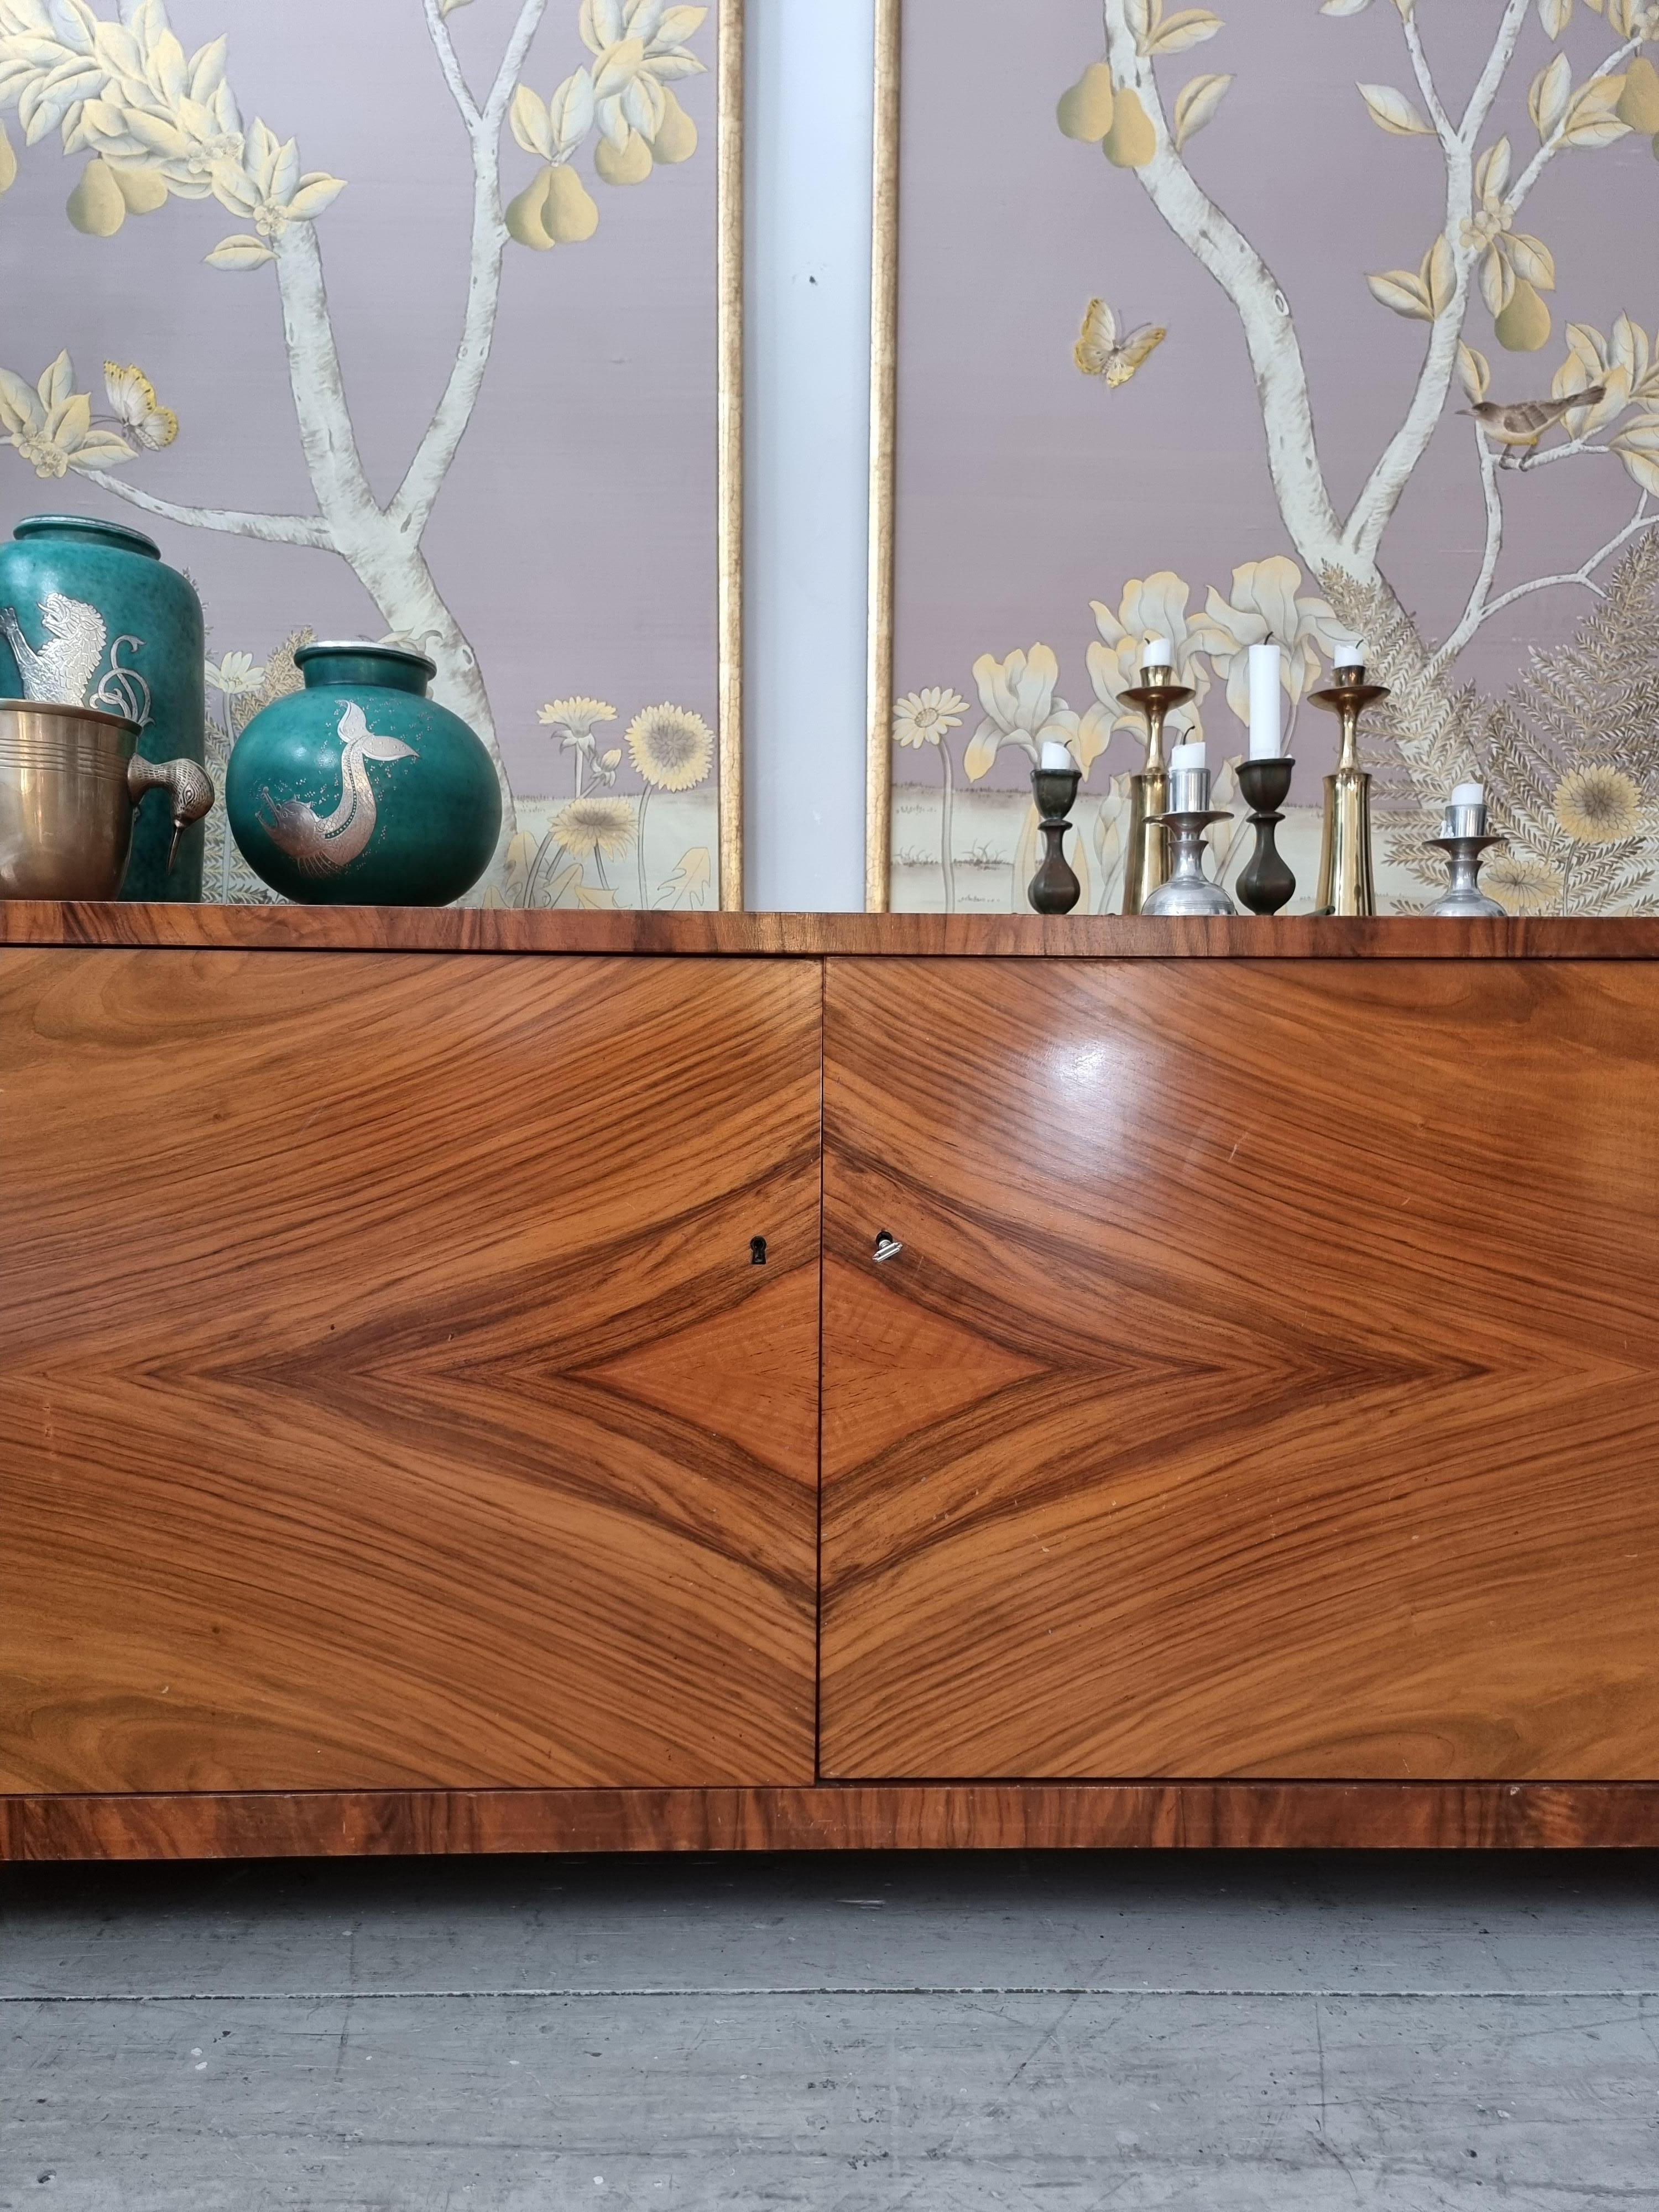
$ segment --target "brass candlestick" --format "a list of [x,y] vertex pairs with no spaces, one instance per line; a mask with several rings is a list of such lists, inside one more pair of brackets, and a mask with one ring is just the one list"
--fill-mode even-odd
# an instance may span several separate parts
[[1147,897],[1169,878],[1169,854],[1166,831],[1161,818],[1169,808],[1169,780],[1164,750],[1164,727],[1169,714],[1196,696],[1194,688],[1178,683],[1173,666],[1142,666],[1139,685],[1126,690],[1122,697],[1142,710],[1148,726],[1146,769],[1130,777],[1130,811],[1126,848],[1122,914],[1141,914]]
[[1341,748],[1336,773],[1325,778],[1325,799],[1320,874],[1315,911],[1322,915],[1372,915],[1376,910],[1370,807],[1370,775],[1358,764],[1358,732],[1360,716],[1366,707],[1390,696],[1387,687],[1367,683],[1364,666],[1352,665],[1336,667],[1333,686],[1311,694],[1314,703],[1341,717]]

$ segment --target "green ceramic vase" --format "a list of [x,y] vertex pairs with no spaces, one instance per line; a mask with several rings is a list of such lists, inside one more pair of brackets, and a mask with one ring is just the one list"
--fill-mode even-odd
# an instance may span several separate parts
[[299,902],[430,906],[449,903],[473,887],[491,860],[501,823],[501,792],[488,750],[464,720],[426,696],[435,664],[417,651],[364,642],[316,642],[295,653],[305,689],[277,699],[252,719],[235,743],[227,769],[225,800],[229,827],[249,866],[283,896]]
[[[0,695],[111,711],[140,725],[139,755],[155,762],[183,757],[202,765],[204,757],[204,638],[201,603],[187,579],[162,562],[156,544],[142,532],[117,523],[76,516],[37,515],[19,521],[12,541],[0,545]],[[157,788],[143,798],[119,895],[127,900],[197,901],[201,896],[204,834],[199,823],[183,832],[171,871],[167,860],[174,834],[167,793]]]

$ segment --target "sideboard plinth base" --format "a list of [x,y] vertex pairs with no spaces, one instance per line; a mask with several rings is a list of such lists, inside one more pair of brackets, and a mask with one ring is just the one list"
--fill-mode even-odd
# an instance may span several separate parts
[[524,1853],[973,1849],[1635,1848],[1659,1846],[1659,1783],[1228,1782],[1074,1784],[859,1784],[765,1788],[193,1794],[0,1797],[0,1860],[17,1862]]

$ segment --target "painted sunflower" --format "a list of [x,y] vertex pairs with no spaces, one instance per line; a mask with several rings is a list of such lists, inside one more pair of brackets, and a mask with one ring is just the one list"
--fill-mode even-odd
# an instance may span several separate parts
[[1560,875],[1546,863],[1525,853],[1513,852],[1498,857],[1482,870],[1480,886],[1510,913],[1519,915],[1547,914],[1557,910],[1563,889]]
[[635,813],[631,803],[624,799],[589,795],[567,802],[553,817],[551,828],[555,840],[572,854],[590,854],[611,859],[627,852],[635,836]]
[[1571,772],[1558,786],[1553,804],[1556,820],[1569,836],[1582,843],[1613,843],[1632,837],[1640,828],[1643,794],[1634,780],[1623,771],[1605,766],[1593,766]]
[[538,710],[538,720],[543,725],[562,729],[568,738],[589,736],[595,723],[617,720],[617,708],[597,698],[579,696],[545,702]]
[[691,711],[666,702],[641,710],[630,723],[626,741],[633,765],[648,787],[675,792],[689,789],[706,777],[713,759],[714,732],[701,716]]

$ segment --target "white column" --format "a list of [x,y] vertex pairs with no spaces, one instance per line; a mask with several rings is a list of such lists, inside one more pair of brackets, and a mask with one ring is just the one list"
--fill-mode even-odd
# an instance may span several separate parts
[[750,909],[854,910],[862,908],[873,4],[866,0],[750,0],[746,12],[747,215],[745,787],[746,902]]

